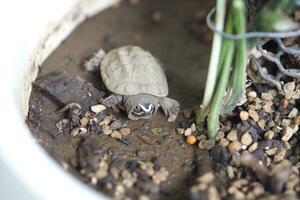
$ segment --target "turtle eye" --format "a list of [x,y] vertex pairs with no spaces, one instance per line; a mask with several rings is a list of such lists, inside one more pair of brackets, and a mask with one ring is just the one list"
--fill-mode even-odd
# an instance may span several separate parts
[[143,112],[142,108],[138,105],[134,108],[134,110],[133,111],[138,114],[139,113]]

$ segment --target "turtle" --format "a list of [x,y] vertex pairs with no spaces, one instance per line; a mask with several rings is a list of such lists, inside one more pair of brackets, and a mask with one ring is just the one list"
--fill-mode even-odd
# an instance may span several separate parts
[[168,86],[167,79],[161,65],[151,53],[137,46],[127,45],[110,50],[107,54],[101,49],[85,63],[85,69],[91,71],[92,68],[100,68],[100,72],[102,80],[106,88],[110,93],[110,95],[100,100],[102,104],[108,107],[112,107],[116,105],[127,112],[128,118],[132,120],[149,119],[154,116],[160,106],[165,115],[169,117],[169,121],[174,121],[178,114],[180,105],[177,101],[168,97]]

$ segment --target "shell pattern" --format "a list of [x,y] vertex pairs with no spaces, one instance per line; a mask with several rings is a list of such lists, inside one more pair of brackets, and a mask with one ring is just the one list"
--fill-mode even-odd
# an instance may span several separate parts
[[114,93],[125,95],[133,95],[141,93],[145,93],[160,97],[164,97],[168,95],[168,86],[166,77],[163,70],[157,60],[148,52],[139,47],[135,46],[125,46],[111,50],[104,58],[101,63],[100,68],[102,79],[104,83],[108,90]]

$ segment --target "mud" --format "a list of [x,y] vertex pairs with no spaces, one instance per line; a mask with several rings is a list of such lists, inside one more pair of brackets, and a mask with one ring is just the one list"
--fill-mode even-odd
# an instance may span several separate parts
[[[159,185],[158,191],[151,191],[144,189],[147,182],[139,179],[137,188],[128,189],[127,195],[136,200],[142,192],[149,195],[150,199],[187,199],[189,195],[189,188],[197,175],[210,170],[210,163],[200,168],[197,162],[205,162],[202,157],[208,157],[208,152],[191,145],[186,144],[183,136],[176,133],[175,129],[179,127],[187,128],[193,120],[184,118],[181,113],[175,123],[168,123],[164,115],[160,112],[150,120],[129,121],[123,112],[117,113],[110,109],[105,112],[105,116],[111,116],[126,123],[126,127],[130,128],[131,134],[123,141],[101,134],[89,133],[74,137],[70,135],[70,127],[63,132],[59,132],[56,126],[57,122],[66,117],[67,113],[57,113],[63,106],[74,101],[85,104],[78,94],[93,92],[100,96],[107,91],[101,82],[99,72],[85,72],[82,66],[84,61],[100,48],[106,51],[124,45],[137,45],[151,52],[162,64],[168,78],[170,97],[174,98],[180,102],[183,108],[190,107],[200,103],[205,81],[210,50],[210,34],[205,27],[205,20],[194,16],[198,13],[205,12],[214,5],[214,1],[203,1],[191,0],[187,1],[175,0],[143,0],[134,6],[125,0],[119,5],[104,11],[80,25],[58,48],[46,61],[40,68],[39,79],[54,72],[64,71],[75,79],[70,81],[75,90],[62,90],[58,92],[55,82],[47,82],[42,85],[40,80],[36,82],[30,98],[30,109],[27,122],[34,136],[58,162],[83,181],[108,194],[113,196],[113,191],[105,189],[102,181],[116,184],[108,178],[93,184],[85,172],[94,172],[103,156],[108,156],[107,162],[111,165],[116,165],[119,170],[130,170],[120,163],[133,161],[153,162],[155,167],[155,159],[159,164],[157,170],[163,167],[169,172],[168,180]],[[85,109],[95,103],[95,99],[91,98]],[[193,151],[197,148],[196,157]],[[154,132],[158,127],[159,133]]]

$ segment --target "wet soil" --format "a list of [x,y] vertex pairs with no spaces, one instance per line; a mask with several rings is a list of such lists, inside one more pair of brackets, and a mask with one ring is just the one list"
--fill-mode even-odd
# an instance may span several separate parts
[[[168,0],[129,0],[107,10],[81,24],[42,65],[38,79],[33,86],[27,123],[36,139],[65,169],[96,189],[116,199],[190,199],[194,200],[245,199],[300,199],[300,149],[299,144],[300,106],[299,102],[300,86],[299,80],[285,77],[280,78],[284,93],[280,93],[273,86],[265,82],[251,63],[248,68],[248,77],[253,83],[246,88],[243,105],[238,106],[229,114],[220,116],[220,128],[214,140],[207,138],[205,128],[196,130],[193,117],[190,113],[193,106],[199,104],[205,79],[209,54],[211,35],[205,27],[205,14],[215,2]],[[169,122],[160,110],[151,120],[129,121],[124,112],[109,108],[97,114],[91,112],[91,106],[98,104],[98,100],[108,94],[101,82],[99,72],[87,72],[82,68],[84,62],[101,47],[106,51],[127,44],[138,45],[151,52],[163,64],[169,83],[170,96],[181,102],[182,110],[175,122]],[[297,56],[293,57],[285,56],[294,62],[284,62],[285,68],[299,68]],[[275,66],[262,57],[258,59],[270,73]],[[76,105],[73,109],[62,112],[56,112],[70,103],[80,104],[81,110]],[[265,46],[266,50],[271,52],[279,48],[270,40]],[[297,43],[291,39],[292,45]]]
[[[199,14],[204,13],[214,5],[214,1],[203,1],[191,0],[187,1],[175,0],[144,0],[135,5],[126,1],[117,6],[108,9],[81,24],[53,53],[40,68],[39,79],[34,85],[30,100],[30,108],[27,122],[33,134],[49,153],[69,171],[85,182],[106,193],[113,196],[113,190],[109,190],[107,183],[115,186],[119,183],[107,177],[96,182],[91,181],[91,177],[87,174],[92,173],[96,170],[100,161],[104,159],[109,165],[116,165],[119,171],[131,170],[130,163],[139,162],[145,162],[160,163],[156,171],[164,167],[169,173],[168,179],[158,186],[147,180],[150,179],[139,174],[137,184],[129,190],[127,195],[134,199],[139,198],[141,194],[146,194],[152,199],[187,199],[189,195],[189,186],[193,184],[193,179],[201,172],[209,170],[203,165],[202,169],[196,168],[197,162],[208,155],[207,151],[198,149],[195,155],[195,147],[185,143],[185,138],[174,131],[179,127],[186,128],[192,123],[192,119],[184,118],[181,113],[175,123],[169,123],[160,111],[150,120],[129,121],[123,112],[119,113],[109,109],[105,111],[105,116],[111,116],[115,119],[123,122],[131,131],[124,141],[88,130],[86,134],[74,136],[70,135],[71,126],[59,131],[56,125],[59,120],[69,117],[68,113],[56,113],[65,105],[72,102],[78,102],[84,107],[81,114],[85,116],[90,106],[97,104],[97,100],[107,92],[101,81],[99,72],[86,72],[82,67],[84,61],[100,48],[106,51],[124,45],[137,45],[151,52],[162,64],[168,78],[170,97],[174,98],[180,102],[183,108],[194,106],[200,102],[205,80],[210,50],[210,34],[206,28],[204,18],[199,18]],[[45,77],[54,76],[52,72],[61,72],[65,71],[66,76],[58,80],[47,82]]]

